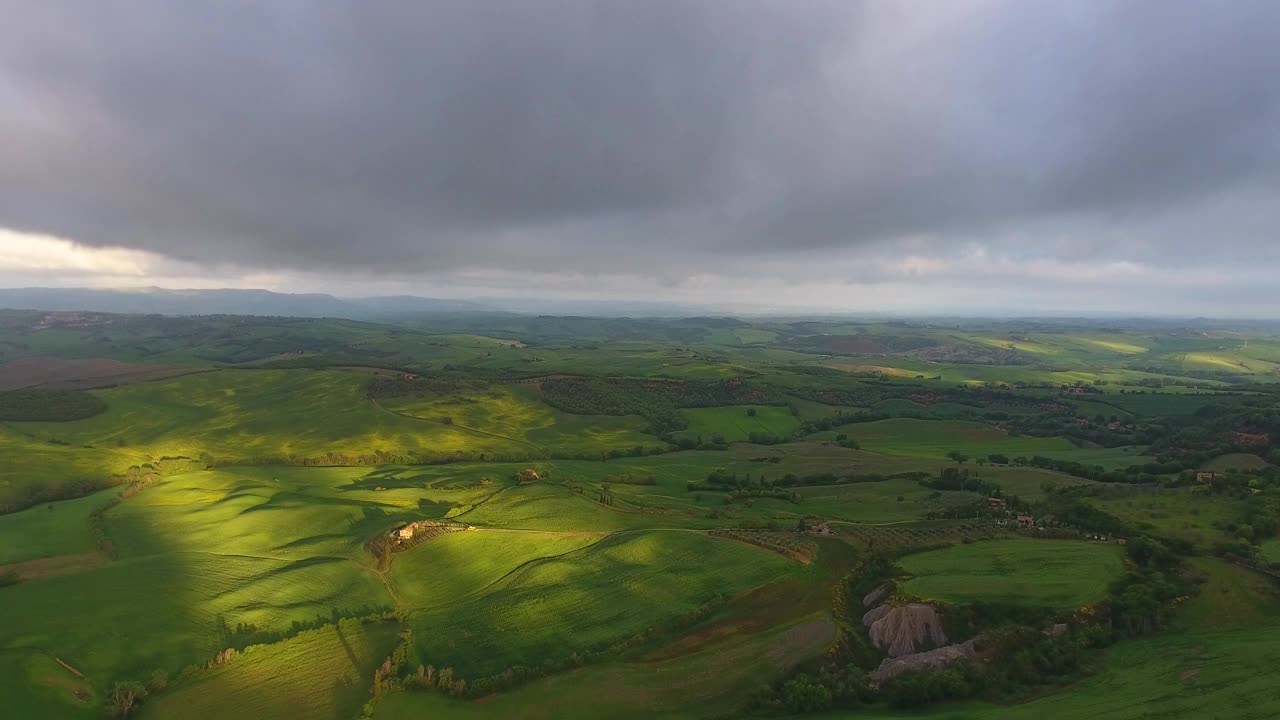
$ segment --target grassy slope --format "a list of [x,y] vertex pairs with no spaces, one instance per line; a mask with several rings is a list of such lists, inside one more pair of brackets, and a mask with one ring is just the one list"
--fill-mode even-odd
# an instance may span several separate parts
[[[119,561],[77,574],[43,579],[0,590],[6,610],[26,619],[20,624],[0,625],[0,664],[14,673],[43,653],[61,657],[87,674],[101,691],[111,679],[145,677],[158,668],[173,674],[188,664],[204,662],[233,641],[227,630],[243,623],[268,633],[288,631],[294,622],[310,622],[367,608],[389,608],[392,600],[377,577],[362,565],[362,539],[403,519],[421,517],[416,498],[434,493],[420,488],[396,506],[396,490],[349,489],[348,483],[367,469],[302,470],[249,469],[179,475],[148,489],[109,511],[105,517],[107,533],[118,546]],[[439,490],[435,496],[466,495],[470,490]]]
[[451,419],[454,427],[469,428],[510,439],[515,445],[524,444],[560,452],[596,452],[618,448],[645,447],[661,445],[657,438],[643,433],[646,421],[636,416],[612,416],[576,415],[560,411],[545,404],[532,387],[494,385],[484,390],[444,396],[391,398],[380,402],[383,406],[394,411],[429,420]]
[[[706,442],[716,433],[723,435],[728,442],[745,442],[751,433],[763,433],[785,438],[791,436],[799,427],[799,420],[791,414],[787,407],[765,406],[730,406],[726,407],[690,409],[683,411],[689,419],[689,427],[677,435],[689,437],[702,437]],[[754,416],[748,414],[749,409],[756,411]]]
[[96,509],[105,505],[116,491],[109,490],[78,499],[41,505],[21,512],[0,516],[0,564],[11,563],[40,558],[91,551],[96,547],[89,525],[89,516]]
[[1062,438],[1031,438],[1013,437],[991,426],[978,423],[958,421],[935,421],[904,418],[842,426],[838,429],[858,441],[864,449],[895,455],[939,458],[954,450],[977,458],[998,452],[1011,456],[1036,454],[1046,451],[1075,449],[1068,441]]
[[1262,543],[1261,548],[1262,556],[1271,563],[1280,563],[1280,539],[1271,539]]
[[529,563],[478,594],[437,609],[413,614],[410,619],[421,661],[453,666],[461,678],[493,674],[515,665],[538,666],[547,661],[600,648],[695,609],[719,595],[745,590],[803,569],[777,555],[758,548],[688,532],[650,531],[620,534],[568,554]]
[[729,716],[754,689],[783,673],[785,669],[822,652],[835,638],[835,625],[826,617],[817,615],[759,633],[736,635],[699,651],[658,661],[614,662],[579,669],[541,680],[481,702],[456,701],[434,692],[395,693],[382,701],[375,716],[379,720],[395,720],[428,717],[448,717],[462,720],[517,717],[532,720],[593,720],[597,718],[708,718]]
[[1268,464],[1264,459],[1255,454],[1241,453],[1232,453],[1219,456],[1205,463],[1201,468],[1201,470],[1222,472],[1229,470],[1247,470],[1267,468]]
[[480,592],[522,566],[537,560],[567,553],[599,541],[600,535],[585,533],[506,532],[491,530],[476,530],[445,535],[397,556],[392,566],[391,581],[398,600],[407,608],[423,609],[450,604]]
[[162,720],[169,718],[222,720],[235,717],[286,718],[293,720],[342,720],[356,716],[368,696],[374,669],[390,653],[396,642],[397,628],[394,623],[343,623],[306,632],[281,643],[250,647],[228,664],[200,673],[194,681],[187,682],[146,702],[139,716],[145,720]]
[[898,563],[913,576],[902,588],[905,592],[925,598],[955,603],[969,603],[979,601],[997,601],[1047,606],[1064,610],[1088,605],[1105,595],[1107,585],[1123,573],[1124,567],[1120,547],[1113,544],[1049,540],[1011,539],[968,544],[906,556]]
[[32,433],[42,440],[49,438],[117,450],[122,460],[138,461],[165,456],[197,456],[202,452],[229,458],[278,457],[314,457],[329,452],[360,454],[377,450],[442,452],[504,448],[501,441],[444,425],[395,416],[374,406],[363,396],[368,377],[355,372],[258,370],[254,371],[223,371],[98,391],[108,405],[107,412],[87,420],[64,423],[12,423],[16,429]]
[[1149,526],[1156,534],[1185,539],[1207,550],[1216,542],[1230,540],[1230,535],[1217,527],[1217,523],[1227,522],[1238,513],[1242,501],[1197,492],[1195,487],[1110,499],[1091,499],[1091,503],[1101,509],[1130,521]]

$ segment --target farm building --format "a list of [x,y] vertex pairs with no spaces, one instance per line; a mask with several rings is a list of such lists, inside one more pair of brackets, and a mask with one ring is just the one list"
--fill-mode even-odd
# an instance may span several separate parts
[[1202,471],[1197,473],[1196,478],[1198,482],[1209,482],[1216,479],[1216,472],[1210,471]]
[[987,497],[989,508],[993,511],[1003,512],[1007,510],[1007,502],[1003,498],[991,497]]
[[1017,517],[1017,521],[1020,528],[1033,528],[1035,525],[1035,520],[1033,516],[1026,514],[1019,514]]

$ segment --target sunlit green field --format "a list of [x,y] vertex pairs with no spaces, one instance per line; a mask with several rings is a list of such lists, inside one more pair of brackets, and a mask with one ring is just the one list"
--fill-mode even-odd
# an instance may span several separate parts
[[710,441],[713,435],[720,435],[730,442],[746,442],[752,433],[765,434],[788,439],[799,427],[799,421],[786,407],[768,406],[730,406],[719,408],[701,408],[682,411],[689,419],[689,427],[677,435]]
[[603,536],[597,533],[511,532],[489,529],[445,534],[439,538],[396,557],[391,570],[391,586],[399,602],[407,608],[427,610],[457,603],[486,590],[510,574],[535,561],[565,554],[600,541]]
[[[411,614],[410,620],[421,661],[452,665],[461,678],[495,674],[514,666],[538,667],[547,661],[605,649],[608,645],[696,610],[705,603],[801,571],[800,565],[765,550],[689,532],[649,531],[616,535],[578,550],[530,562],[481,591],[444,606]],[[460,560],[441,553],[439,562],[455,563]]]
[[434,397],[403,397],[380,401],[381,405],[393,411],[435,423],[447,423],[460,430],[471,430],[505,440],[516,446],[527,446],[537,450],[579,453],[594,453],[616,449],[629,449],[636,446],[648,447],[665,445],[655,437],[644,433],[647,422],[638,416],[575,415],[557,410],[542,402],[533,386],[511,386],[493,385],[482,391]]

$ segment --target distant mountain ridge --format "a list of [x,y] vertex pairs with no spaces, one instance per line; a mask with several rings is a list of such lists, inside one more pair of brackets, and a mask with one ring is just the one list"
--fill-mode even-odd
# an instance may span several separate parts
[[80,311],[181,316],[226,314],[231,315],[322,317],[367,320],[417,314],[471,312],[498,312],[498,308],[476,302],[408,296],[385,296],[361,298],[340,298],[326,294],[290,294],[258,289],[170,289],[153,287],[120,289],[64,288],[29,287],[25,288],[0,288],[0,308],[55,311]]

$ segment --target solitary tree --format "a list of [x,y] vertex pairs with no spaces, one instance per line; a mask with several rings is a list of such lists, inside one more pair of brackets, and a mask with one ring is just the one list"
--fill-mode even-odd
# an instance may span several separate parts
[[146,687],[137,681],[120,681],[114,685],[109,697],[110,709],[112,717],[125,718],[131,715],[141,701],[148,693]]

